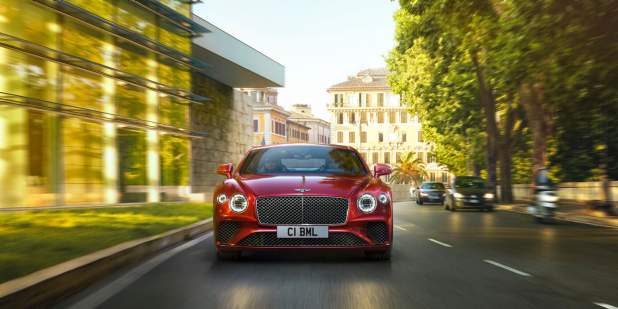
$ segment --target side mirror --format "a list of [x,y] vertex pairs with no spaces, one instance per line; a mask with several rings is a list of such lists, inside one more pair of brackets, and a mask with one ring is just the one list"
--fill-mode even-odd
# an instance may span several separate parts
[[227,177],[227,178],[231,178],[232,177],[233,165],[232,163],[226,163],[218,166],[216,173]]
[[375,164],[374,167],[374,173],[373,171],[374,177],[378,177],[391,174],[392,171],[391,170],[390,166],[385,164]]

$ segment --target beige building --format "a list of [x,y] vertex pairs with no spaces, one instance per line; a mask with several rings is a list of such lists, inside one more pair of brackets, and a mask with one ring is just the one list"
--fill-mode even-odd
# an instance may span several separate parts
[[258,89],[242,89],[242,91],[257,102],[253,105],[253,143],[255,146],[260,145],[264,145],[290,143],[307,143],[309,136],[309,127],[289,117],[293,114],[285,110],[277,104],[277,90],[274,88],[262,88]]
[[316,117],[312,114],[311,107],[307,104],[294,104],[292,107],[292,111],[290,119],[305,126],[309,127],[309,134],[307,142],[313,144],[330,144],[330,123],[327,121]]
[[404,153],[411,152],[428,164],[428,180],[447,182],[449,178],[448,170],[436,163],[432,145],[424,140],[422,128],[417,116],[408,113],[400,100],[400,96],[393,93],[387,83],[388,70],[380,68],[360,71],[356,75],[348,77],[346,81],[336,84],[326,90],[330,95],[328,109],[331,114],[331,139],[333,143],[352,146],[358,150],[369,164],[383,163],[392,165],[399,161]]

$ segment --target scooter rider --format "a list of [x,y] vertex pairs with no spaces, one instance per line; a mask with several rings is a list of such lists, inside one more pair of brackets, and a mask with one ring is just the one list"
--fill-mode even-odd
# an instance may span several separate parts
[[537,171],[534,181],[534,191],[535,205],[534,214],[538,220],[543,221],[553,218],[557,206],[558,198],[556,192],[556,185],[548,178],[548,170],[543,168]]

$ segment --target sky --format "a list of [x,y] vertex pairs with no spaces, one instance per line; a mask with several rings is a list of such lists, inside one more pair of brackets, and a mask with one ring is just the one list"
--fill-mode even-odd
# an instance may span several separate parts
[[392,14],[398,9],[398,2],[389,0],[206,0],[194,6],[194,13],[205,19],[266,55],[285,66],[286,79],[284,88],[279,88],[279,104],[289,109],[292,104],[301,103],[310,104],[315,115],[328,121],[329,117],[326,105],[329,100],[326,90],[329,86],[346,80],[348,76],[367,68],[384,67],[389,50],[394,46],[394,35],[395,27]]

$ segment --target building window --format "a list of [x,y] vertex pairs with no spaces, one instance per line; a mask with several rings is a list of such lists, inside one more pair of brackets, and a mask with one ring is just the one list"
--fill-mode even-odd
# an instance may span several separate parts
[[396,123],[396,112],[392,111],[388,113],[388,117],[389,123]]
[[349,143],[355,143],[355,132],[349,132]]
[[362,107],[362,93],[358,93],[358,107]]
[[342,131],[338,131],[337,134],[337,142],[339,143],[343,143],[343,133]]
[[390,164],[390,152],[384,152],[384,163],[386,164]]
[[377,103],[378,107],[383,107],[384,105],[384,93],[378,93],[378,101]]
[[441,180],[443,183],[447,183],[448,179],[447,178],[447,174],[448,173],[444,172],[442,174]]
[[367,121],[367,112],[360,112],[360,123],[365,123],[366,125]]
[[285,124],[280,122],[274,121],[274,133],[282,136],[286,136],[286,126]]
[[366,161],[367,159],[367,153],[366,152],[362,152],[361,155],[362,159]]
[[432,172],[430,174],[430,181],[434,182],[435,180],[435,174],[436,173]]
[[343,124],[343,119],[344,117],[343,113],[338,113],[337,116],[337,123],[339,124]]
[[377,112],[377,117],[378,123],[384,123],[384,113],[382,112]]
[[408,115],[406,111],[402,111],[400,115],[400,122],[403,123],[407,123],[408,119]]
[[258,119],[254,119],[253,122],[253,128],[254,132],[258,132],[259,128],[259,126]]
[[378,152],[374,152],[372,156],[372,162],[375,164],[379,162],[379,154]]
[[424,138],[423,133],[422,131],[418,131],[418,142],[424,142]]
[[378,133],[378,140],[379,142],[383,142],[384,138],[383,137],[383,133],[379,132],[381,133]]
[[354,111],[353,113],[352,111],[349,115],[349,123],[354,124],[356,123],[356,119]]
[[396,163],[400,163],[401,161],[401,152],[396,152]]
[[363,143],[367,143],[367,132],[363,131],[361,132],[360,133],[360,142]]
[[372,103],[371,100],[371,94],[367,93],[365,96],[365,106],[369,107],[369,105],[370,107]]
[[406,141],[407,143],[407,133],[403,132],[401,137],[401,141],[405,143]]

